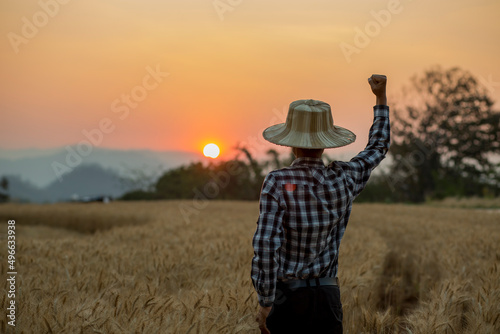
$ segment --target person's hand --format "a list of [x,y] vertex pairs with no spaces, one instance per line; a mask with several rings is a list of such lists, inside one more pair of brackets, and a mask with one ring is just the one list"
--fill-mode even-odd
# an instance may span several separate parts
[[266,324],[266,320],[270,312],[272,307],[264,307],[260,306],[256,318],[256,320],[262,333],[266,334],[270,334],[270,332],[267,328]]
[[377,96],[382,96],[386,95],[386,88],[387,78],[385,75],[381,75],[373,74],[368,80],[369,83],[371,87],[373,93]]
[[377,98],[377,100],[376,104],[382,104],[386,105],[387,103],[386,94],[386,90],[387,78],[385,75],[381,75],[373,74],[368,80],[369,83],[372,91]]

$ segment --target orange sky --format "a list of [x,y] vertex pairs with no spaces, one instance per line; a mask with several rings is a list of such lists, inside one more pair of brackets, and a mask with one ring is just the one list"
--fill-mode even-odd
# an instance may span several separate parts
[[[284,121],[289,102],[309,97],[331,103],[335,123],[350,129],[358,135],[356,143],[342,149],[346,152],[361,150],[366,143],[374,99],[365,80],[374,72],[388,75],[389,100],[411,76],[437,64],[444,67],[459,66],[488,82],[491,96],[500,102],[500,24],[498,20],[499,0],[461,0],[313,1],[280,0],[272,1],[185,0],[171,1],[149,0],[64,0],[2,1],[0,16],[0,31],[3,36],[0,49],[0,112],[0,148],[51,148],[74,144],[86,139],[83,132],[97,129],[104,122],[102,137],[94,137],[95,145],[108,148],[200,151],[205,143],[212,141],[220,145],[225,156],[236,143],[246,143],[257,154],[275,146],[261,142],[262,130],[273,123]],[[357,47],[357,52],[345,57],[340,45]],[[371,34],[363,46],[356,38],[359,31]],[[154,78],[150,72],[159,71]]]

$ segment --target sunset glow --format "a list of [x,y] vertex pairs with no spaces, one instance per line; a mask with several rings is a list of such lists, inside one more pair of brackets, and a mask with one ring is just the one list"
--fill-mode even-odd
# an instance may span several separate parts
[[220,149],[219,148],[216,144],[210,143],[205,146],[203,150],[203,154],[207,157],[213,158],[214,159],[218,157],[220,153]]
[[234,148],[245,141],[254,154],[280,148],[262,141],[262,132],[268,125],[285,122],[288,105],[297,99],[317,99],[331,104],[335,123],[356,132],[358,140],[340,151],[359,152],[366,145],[374,100],[366,80],[374,72],[388,75],[389,104],[393,105],[395,95],[412,77],[435,65],[446,68],[458,66],[471,72],[485,85],[494,101],[500,101],[500,68],[497,64],[500,52],[498,15],[500,2],[496,0],[391,1],[387,0],[333,1],[223,1],[224,7],[214,7],[215,1],[90,0],[86,1],[5,1],[0,12],[0,34],[4,37],[0,43],[0,89],[0,148],[60,148],[87,140],[91,133],[96,146],[103,148],[169,150],[200,152],[206,141],[223,143],[220,160],[237,155]]

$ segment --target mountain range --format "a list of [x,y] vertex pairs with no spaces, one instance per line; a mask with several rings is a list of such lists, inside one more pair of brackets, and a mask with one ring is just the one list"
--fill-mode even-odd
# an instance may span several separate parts
[[0,176],[8,178],[8,193],[11,199],[32,202],[51,202],[62,201],[89,196],[108,196],[117,197],[130,190],[154,181],[167,170],[173,168],[196,161],[206,159],[196,152],[174,151],[125,150],[94,148],[89,153],[76,146],[67,146],[63,148],[42,150],[38,149],[8,150],[0,149]]

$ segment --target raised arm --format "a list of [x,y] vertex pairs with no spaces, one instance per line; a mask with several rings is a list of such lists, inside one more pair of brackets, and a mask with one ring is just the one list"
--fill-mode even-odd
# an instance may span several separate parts
[[374,107],[374,116],[373,123],[369,132],[369,140],[365,149],[348,162],[338,163],[349,174],[354,196],[357,196],[365,186],[373,169],[384,159],[390,144],[390,134],[389,107],[387,106],[386,89],[387,77],[384,75],[377,75],[373,74],[368,80],[372,91],[376,97],[376,104]]

